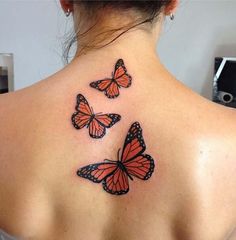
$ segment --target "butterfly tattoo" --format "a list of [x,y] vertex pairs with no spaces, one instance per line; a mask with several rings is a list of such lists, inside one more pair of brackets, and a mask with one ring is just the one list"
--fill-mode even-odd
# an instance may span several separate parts
[[115,70],[113,74],[112,72],[112,78],[105,78],[105,79],[92,82],[90,84],[91,87],[96,89],[105,93],[105,95],[109,98],[114,98],[118,97],[120,93],[119,88],[124,87],[122,88],[127,88],[131,86],[132,77],[127,73],[127,70],[122,59],[120,59],[116,62],[115,66]]
[[128,193],[129,189],[129,180],[127,179],[133,180],[133,176],[142,180],[146,180],[150,178],[154,170],[155,166],[153,158],[149,155],[144,153],[146,146],[142,134],[142,130],[140,125],[137,121],[131,125],[131,126],[126,137],[123,148],[122,153],[120,158],[119,155],[120,148],[118,151],[117,161],[105,159],[104,162],[102,162],[88,165],[81,168],[77,171],[77,175],[81,177],[85,178],[95,183],[102,183],[104,190],[109,193],[116,195],[120,195]]
[[77,129],[81,129],[85,127],[89,128],[89,135],[93,138],[97,138],[95,139],[102,138],[106,133],[106,128],[110,128],[111,127],[119,121],[120,121],[121,117],[119,114],[110,113],[106,114],[99,113],[95,114],[85,98],[82,94],[78,94],[77,96],[77,100],[76,111],[71,117],[73,126]]

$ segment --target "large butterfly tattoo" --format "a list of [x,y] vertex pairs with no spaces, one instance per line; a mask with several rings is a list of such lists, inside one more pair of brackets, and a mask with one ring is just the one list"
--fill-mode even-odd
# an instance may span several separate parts
[[121,119],[121,116],[117,114],[110,113],[106,114],[99,113],[95,114],[85,98],[82,94],[78,94],[77,96],[77,100],[76,111],[71,117],[73,125],[76,129],[81,129],[85,127],[89,128],[89,135],[93,138],[102,138],[106,133],[106,128],[110,128],[111,127]]
[[122,153],[120,158],[119,155],[119,148],[118,152],[117,161],[105,159],[104,162],[93,164],[91,164],[81,168],[77,171],[77,175],[81,177],[85,178],[96,183],[102,183],[103,187],[105,191],[111,194],[119,195],[126,194],[129,190],[129,184],[128,177],[133,181],[133,176],[142,180],[146,180],[150,178],[154,170],[155,165],[153,158],[149,155],[144,153],[146,148],[144,140],[142,134],[142,130],[139,123],[135,121],[131,126],[126,137],[123,148]]
[[120,59],[116,62],[115,66],[115,70],[113,74],[112,72],[112,78],[106,78],[102,80],[95,81],[90,83],[90,86],[100,91],[104,92],[107,97],[110,98],[114,98],[118,97],[120,93],[119,90],[120,87],[126,88],[130,87],[132,79],[132,78],[127,72],[127,70],[122,59]]

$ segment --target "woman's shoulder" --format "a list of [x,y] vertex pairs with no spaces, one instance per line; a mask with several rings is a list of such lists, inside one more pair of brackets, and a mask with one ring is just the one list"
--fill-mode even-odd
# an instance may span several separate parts
[[235,205],[236,199],[236,150],[235,146],[236,142],[236,109],[230,108],[210,102],[209,101],[202,110],[194,110],[199,113],[198,117],[193,125],[197,129],[191,141],[191,128],[189,129],[187,141],[192,142],[194,147],[191,155],[194,159],[194,164],[191,165],[194,175],[191,180],[195,180],[195,190],[196,204],[198,201],[198,212],[196,220],[196,230],[204,229],[210,222],[214,229],[214,233],[210,228],[205,232],[210,236],[206,239],[217,239],[217,236],[222,236],[223,240],[236,226],[236,209]]
[[[181,205],[179,210],[185,214],[179,214],[178,223],[182,228],[190,231],[187,239],[194,239],[194,232],[199,240],[199,231],[207,236],[200,239],[219,239],[230,232],[236,225],[236,209],[235,205],[236,199],[236,150],[235,146],[236,142],[236,110],[214,103],[195,94],[191,95],[187,89],[188,94],[182,96],[178,95],[178,99],[172,99],[172,103],[161,104],[163,114],[156,112],[154,116],[160,120],[160,123],[152,121],[156,128],[150,128],[150,134],[157,137],[152,137],[154,146],[153,149],[160,150],[159,159],[159,167],[162,171],[162,175],[166,180],[166,189],[172,189],[171,192],[176,194],[174,199],[178,199],[178,195],[181,191]],[[205,225],[212,226],[206,230]],[[160,110],[160,105],[155,107]],[[175,189],[171,186],[174,182]],[[216,232],[211,232],[212,228]],[[161,115],[165,115],[164,119]]]

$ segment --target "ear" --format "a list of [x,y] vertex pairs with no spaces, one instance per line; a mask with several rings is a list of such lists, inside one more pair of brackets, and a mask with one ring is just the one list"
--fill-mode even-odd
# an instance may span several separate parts
[[164,12],[165,15],[170,15],[172,13],[174,14],[179,4],[179,0],[171,0],[171,2],[165,7]]
[[73,9],[73,1],[71,0],[60,0],[60,3],[62,8],[64,12],[68,12],[69,9],[72,13]]

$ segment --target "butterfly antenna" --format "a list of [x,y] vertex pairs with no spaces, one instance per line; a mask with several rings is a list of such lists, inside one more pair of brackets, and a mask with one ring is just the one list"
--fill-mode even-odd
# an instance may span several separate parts
[[92,114],[94,114],[93,108],[91,106]]

